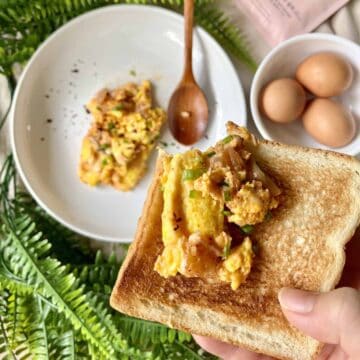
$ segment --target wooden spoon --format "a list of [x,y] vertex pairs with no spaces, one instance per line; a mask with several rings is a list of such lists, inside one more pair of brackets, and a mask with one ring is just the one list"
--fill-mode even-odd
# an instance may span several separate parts
[[185,22],[185,64],[182,79],[171,97],[168,109],[168,118],[170,129],[174,137],[181,143],[186,145],[190,145],[195,143],[203,136],[207,126],[208,120],[208,105],[204,94],[196,82],[193,74],[192,65],[192,41],[193,29],[194,7],[194,0],[185,0],[184,12]]

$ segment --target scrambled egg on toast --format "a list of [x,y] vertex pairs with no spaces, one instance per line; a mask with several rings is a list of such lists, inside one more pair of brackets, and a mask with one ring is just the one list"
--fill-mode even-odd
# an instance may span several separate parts
[[181,154],[162,156],[164,172],[161,180],[164,204],[162,215],[162,238],[164,246],[163,252],[157,258],[154,268],[160,275],[167,278],[180,273],[188,277],[200,277],[212,282],[222,281],[230,283],[232,289],[236,290],[246,279],[250,272],[255,254],[250,236],[253,226],[262,222],[270,215],[270,211],[278,206],[278,197],[280,190],[273,181],[256,167],[249,148],[254,145],[248,137],[249,133],[241,133],[237,135],[232,135],[219,142],[213,147],[204,152],[197,150],[191,150]]

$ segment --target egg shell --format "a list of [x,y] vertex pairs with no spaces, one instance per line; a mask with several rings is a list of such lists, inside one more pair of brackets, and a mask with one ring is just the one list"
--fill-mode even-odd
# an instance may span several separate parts
[[307,132],[317,141],[322,144],[333,147],[340,147],[346,145],[353,139],[356,130],[355,121],[349,110],[339,103],[330,99],[317,98],[310,102],[303,115],[303,125]]
[[353,72],[352,67],[346,59],[332,52],[321,52],[308,57],[298,65],[296,72],[296,78],[305,88],[318,97],[329,97],[336,96],[340,94],[350,87],[353,77]]
[[261,96],[260,94],[259,108],[262,113],[272,121],[280,123],[286,123],[296,120],[302,113],[306,103],[306,96],[305,91],[301,85],[296,80],[289,78],[281,78],[273,81],[266,85],[262,91]]

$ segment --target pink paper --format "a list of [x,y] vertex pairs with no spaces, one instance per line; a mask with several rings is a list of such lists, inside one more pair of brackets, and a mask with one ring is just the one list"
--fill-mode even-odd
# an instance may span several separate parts
[[310,32],[327,19],[341,7],[346,4],[349,0],[235,0],[238,7],[244,11],[252,20],[254,25],[263,36],[268,43],[273,46],[295,35]]

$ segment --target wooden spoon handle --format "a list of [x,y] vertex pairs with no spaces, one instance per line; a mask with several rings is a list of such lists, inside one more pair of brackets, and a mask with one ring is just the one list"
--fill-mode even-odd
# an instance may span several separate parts
[[185,0],[184,6],[185,36],[185,64],[184,68],[183,81],[195,81],[193,76],[192,63],[192,44],[193,32],[194,10],[194,0]]

